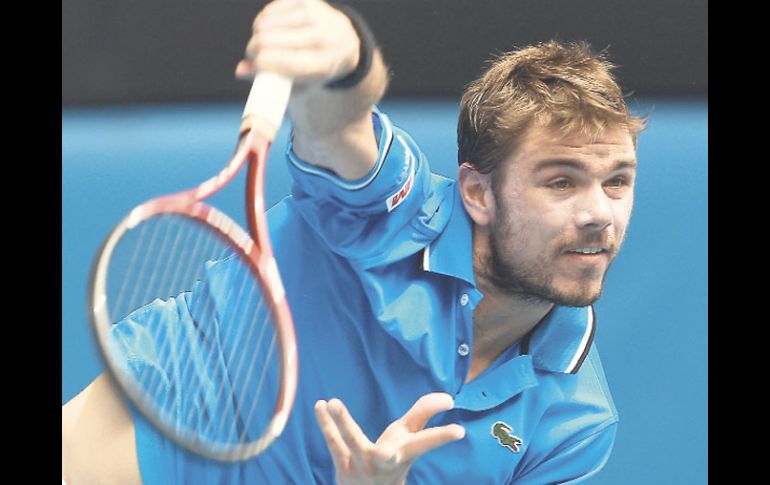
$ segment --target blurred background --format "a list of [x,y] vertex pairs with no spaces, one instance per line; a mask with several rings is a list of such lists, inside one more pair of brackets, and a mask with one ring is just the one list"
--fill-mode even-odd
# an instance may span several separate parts
[[[552,38],[589,41],[596,50],[607,49],[633,112],[651,114],[648,129],[639,138],[636,204],[626,244],[609,274],[603,298],[597,304],[597,344],[621,419],[615,450],[603,472],[591,484],[704,484],[708,482],[708,289],[708,61],[707,2],[702,0],[530,0],[526,1],[392,0],[349,0],[369,21],[392,70],[392,84],[380,107],[417,140],[436,172],[453,178],[456,166],[455,130],[459,98],[465,85],[480,74],[491,55]],[[91,334],[86,309],[86,291],[91,260],[107,232],[130,208],[152,196],[191,187],[220,170],[233,150],[248,84],[234,79],[232,74],[247,42],[253,18],[265,2],[234,0],[132,0],[125,2],[69,0],[62,3],[62,401],[68,401],[104,370]],[[267,203],[273,204],[289,192],[290,183],[283,156],[288,130],[284,123],[268,163]],[[214,204],[243,220],[242,191],[234,187],[214,199]]]

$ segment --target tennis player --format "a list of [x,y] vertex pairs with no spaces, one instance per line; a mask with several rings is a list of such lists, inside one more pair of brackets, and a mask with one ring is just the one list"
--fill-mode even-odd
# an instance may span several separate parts
[[282,73],[296,79],[288,113],[293,128],[286,159],[294,180],[291,195],[269,211],[270,234],[296,324],[300,374],[295,405],[284,433],[265,453],[247,462],[227,464],[204,460],[175,445],[121,398],[108,376],[103,374],[62,409],[62,475],[69,485],[84,483],[377,483],[509,483],[533,485],[581,482],[597,473],[608,461],[619,421],[593,340],[598,324],[592,305],[600,296],[606,274],[624,240],[633,205],[637,137],[645,121],[630,114],[608,61],[583,44],[545,43],[501,55],[463,94],[458,125],[458,169],[456,181],[433,174],[416,141],[377,107],[388,83],[387,68],[366,24],[354,11],[318,0],[276,0],[260,11],[236,76],[249,80],[258,69]]

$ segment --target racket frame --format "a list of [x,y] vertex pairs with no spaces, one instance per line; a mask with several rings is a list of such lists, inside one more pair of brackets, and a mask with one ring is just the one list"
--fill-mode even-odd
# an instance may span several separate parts
[[[293,320],[270,241],[265,213],[264,192],[264,178],[268,151],[276,130],[273,125],[265,137],[264,123],[253,123],[226,167],[218,174],[192,189],[155,198],[137,206],[112,229],[101,246],[94,261],[89,281],[88,304],[92,325],[101,355],[123,392],[149,421],[177,443],[206,458],[230,462],[247,460],[264,451],[282,432],[288,420],[296,393],[298,373],[298,358]],[[145,402],[143,395],[123,372],[119,370],[107,350],[110,331],[114,324],[108,316],[106,285],[110,258],[119,240],[137,224],[164,213],[186,216],[197,220],[213,229],[245,258],[267,294],[274,323],[280,341],[281,385],[272,417],[260,439],[245,445],[222,446],[215,450],[205,446],[198,440],[188,440],[180,437],[156,415]],[[232,180],[248,162],[246,210],[251,236],[226,214],[202,201],[220,190]]]

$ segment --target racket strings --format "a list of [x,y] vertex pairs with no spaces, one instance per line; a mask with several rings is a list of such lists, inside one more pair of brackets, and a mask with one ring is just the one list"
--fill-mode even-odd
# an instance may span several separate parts
[[[178,353],[169,351],[175,348],[181,349],[185,341],[184,335],[176,325],[165,325],[157,324],[152,337],[152,342],[163,342],[157,353],[159,361],[165,362],[165,356],[168,351],[171,357],[171,365],[178,357]],[[172,264],[176,266],[175,275],[160,295],[173,296],[175,288],[183,288],[178,292],[177,297],[185,291],[192,292],[194,283],[184,284],[192,279],[197,282],[200,271],[196,271],[197,263],[185,264],[181,256]],[[197,262],[202,258],[201,253],[208,254],[211,250],[211,246],[215,241],[214,234],[199,231],[190,258],[185,261]],[[161,395],[164,383],[170,382],[160,373],[152,373],[143,388],[146,394],[144,399],[149,402],[156,396]],[[177,336],[177,340],[181,340],[178,345],[169,348],[172,338],[161,338],[163,332]],[[165,375],[171,375],[173,368],[167,365],[162,365]],[[181,279],[177,279],[181,267],[185,268]],[[158,409],[165,410],[168,403],[164,402]],[[153,257],[151,250],[146,250],[147,258]],[[168,214],[160,217],[166,220],[172,219]],[[144,372],[139,378],[140,382],[145,380]],[[147,294],[153,293],[148,285]],[[169,391],[166,395],[166,402],[171,392]],[[157,376],[157,383],[152,379]]]
[[[150,265],[151,257],[146,255],[146,251],[140,251],[140,254],[145,254],[141,261],[139,273],[135,282],[131,282],[129,286],[132,290],[131,296],[129,299],[128,308],[133,310],[138,307],[140,302],[138,297],[140,288],[146,288],[145,295],[149,289],[143,284],[144,280],[144,276],[147,269]],[[158,234],[158,228],[162,225],[158,224],[154,224],[154,226],[148,246],[149,248],[153,247]],[[136,249],[141,250],[141,245]]]
[[[235,370],[227,380],[223,379],[222,380],[216,394],[214,401],[225,403],[230,402],[234,409],[234,416],[239,416],[238,408],[240,402],[234,397],[231,390],[230,396],[223,395],[227,383],[237,388],[243,365],[246,353],[241,351],[239,361]],[[257,303],[257,308],[253,315],[252,323],[248,325],[235,325],[230,328],[237,328],[237,330],[226,333],[224,346],[234,346],[236,342],[244,341],[249,342],[256,325],[256,320],[263,302],[261,296]],[[223,414],[215,430],[214,436],[219,436],[221,431],[225,424],[225,415]],[[202,435],[207,436],[214,421],[210,419]],[[248,294],[251,299],[257,286],[252,284]],[[244,328],[248,328],[248,334],[245,339],[241,339]],[[247,279],[243,277],[243,283],[241,286],[241,291],[246,285]],[[231,335],[234,338],[228,340]]]
[[[213,405],[217,406],[221,403],[223,408],[221,412],[215,412],[203,420],[208,423],[202,434],[206,438],[210,429],[210,423],[214,421],[213,417],[218,414],[224,417],[227,415],[227,402],[223,398],[221,394],[230,377],[221,372],[217,379],[221,382],[220,389],[213,401]],[[226,312],[220,320],[219,324],[215,327],[217,331],[224,329],[226,336],[222,339],[218,339],[222,342],[222,348],[228,348],[228,343],[233,344],[227,340],[228,328],[237,327],[243,327],[243,325],[229,325],[229,316]],[[216,356],[217,346],[212,343],[204,360],[206,364],[216,364]],[[225,299],[228,303],[225,312],[238,306],[241,294],[247,280],[244,276],[239,292],[239,296],[234,303],[234,305],[230,305],[231,298],[229,292]],[[190,422],[195,418],[194,414],[195,408],[191,407],[186,417],[186,421]],[[188,361],[186,368],[182,371],[185,376],[190,365],[191,361]],[[204,390],[202,383],[196,391],[197,394]],[[207,309],[214,298],[208,298],[206,304]],[[236,270],[236,276],[238,271],[245,267],[240,265]],[[218,367],[214,366],[213,372],[217,374]],[[234,285],[230,285],[231,290]],[[203,315],[207,315],[207,310]]]
[[[195,360],[194,356],[198,346],[206,341],[205,333],[201,332],[207,323],[215,321],[215,304],[213,298],[206,298],[204,308],[197,319],[193,317],[192,322],[193,328],[165,328],[159,325],[156,329],[155,341],[159,340],[161,331],[173,330],[176,337],[175,341],[177,345],[171,346],[170,355],[173,359],[165,372],[178,374],[176,381],[182,383],[189,382],[194,375],[188,374],[188,370]],[[212,252],[212,245],[216,246],[216,239],[213,234],[207,234],[203,248],[200,252],[200,238],[196,243],[190,261],[196,262],[210,260],[204,256]],[[173,399],[174,395],[170,392],[166,392],[164,401],[159,405],[159,409],[170,417],[180,416],[181,409],[174,409],[169,402],[181,405],[182,399]],[[201,275],[200,269],[194,270],[199,264],[188,264],[181,282],[172,282],[172,286],[175,287],[180,283],[191,279],[198,282]],[[163,380],[160,380],[157,387],[153,389],[149,384],[147,388],[153,390],[149,392],[147,398],[150,399],[163,394],[162,389]],[[172,339],[165,338],[160,353],[161,357],[165,354]],[[198,331],[199,339],[185,338],[185,331]],[[218,259],[222,259],[227,253],[227,248],[221,248]],[[186,355],[184,347],[185,342],[188,348]],[[184,364],[180,364],[179,360],[185,360]],[[177,370],[183,366],[182,372]],[[189,315],[193,316],[192,308]],[[182,359],[185,354],[188,358]],[[194,275],[189,275],[192,270]],[[179,349],[175,353],[173,349]],[[181,267],[182,263],[176,266]],[[192,286],[189,291],[193,291]],[[197,379],[202,384],[201,379]],[[179,393],[179,389],[174,389]]]
[[[239,442],[246,442],[248,438],[247,434],[250,429],[250,425],[252,422],[253,413],[257,410],[257,403],[260,403],[259,399],[268,370],[272,367],[266,364],[270,361],[275,345],[276,334],[273,333],[267,355],[265,359],[265,363],[262,367],[260,378],[257,384],[256,396],[253,402],[246,419],[246,426],[244,426],[241,434],[238,439]],[[250,374],[256,367],[253,365],[249,367]]]
[[[194,381],[194,374],[188,373],[188,371],[195,360],[194,356],[199,349],[193,347],[198,347],[207,340],[206,335],[202,328],[206,323],[215,319],[215,306],[213,298],[207,298],[203,310],[198,318],[192,317],[192,329],[175,322],[171,328],[158,325],[155,336],[155,341],[159,340],[161,331],[173,331],[175,345],[171,346],[169,365],[165,367],[165,374],[176,374],[176,382],[184,383]],[[167,415],[168,419],[173,419],[174,416],[181,416],[182,411],[180,407],[182,402],[181,398],[174,399],[175,395],[172,391],[181,392],[181,389],[174,389],[163,393],[163,379],[159,379],[157,386],[153,389],[151,380],[147,385],[147,389],[152,389],[146,396],[147,400],[154,399],[158,396],[165,394],[163,402],[158,405],[159,409]],[[161,356],[165,356],[172,338],[165,338],[160,352]],[[196,332],[198,339],[186,338],[185,331]],[[203,248],[209,248],[213,239],[212,236]],[[194,309],[190,308],[190,315],[194,316]],[[185,274],[189,277],[190,266]],[[187,344],[187,351],[185,355],[185,344]],[[226,253],[223,249],[221,257]],[[201,379],[196,379],[202,384]],[[182,424],[184,421],[177,419]],[[183,368],[181,372],[177,370]]]
[[[233,394],[234,400],[235,411],[239,421],[239,426],[233,426],[229,428],[232,433],[228,433],[227,440],[231,441],[235,439],[236,429],[240,427],[243,431],[238,436],[238,442],[244,442],[243,433],[247,432],[251,427],[251,411],[244,420],[241,410],[241,404],[247,400],[246,392],[248,391],[251,380],[251,375],[255,368],[256,360],[259,354],[258,350],[261,349],[263,340],[266,332],[271,326],[264,323],[261,325],[257,325],[258,318],[262,310],[262,305],[263,299],[260,297],[260,303],[254,315],[253,323],[249,327],[249,332],[245,339],[245,342],[250,342],[255,329],[260,328],[259,334],[256,341],[249,363],[245,368],[247,371],[246,376],[241,379],[247,358],[247,352],[242,352],[239,357],[239,361],[234,376],[234,384],[236,389],[242,389],[240,396]],[[259,402],[261,387],[258,387],[252,402],[253,407]],[[220,422],[218,426],[218,431],[224,429],[224,422]],[[267,359],[264,366],[267,367]]]
[[[277,396],[279,363],[276,359],[277,334],[273,325],[272,314],[259,280],[244,257],[217,233],[199,222],[184,216],[164,214],[142,223],[123,237],[120,253],[113,256],[110,273],[115,275],[115,297],[109,297],[112,322],[121,322],[129,316],[133,324],[145,325],[152,348],[151,354],[156,361],[139,369],[133,376],[145,406],[153,408],[164,423],[192,441],[225,448],[246,444],[262,436],[272,415]],[[148,305],[160,307],[152,320],[142,321],[138,311]],[[212,280],[208,268],[221,264],[225,267],[226,278]],[[180,316],[167,321],[168,312]]]
[[[146,224],[142,224],[142,228],[138,236],[139,241],[135,246],[129,263],[128,264],[129,272],[123,280],[119,291],[115,300],[114,308],[118,309],[118,313],[122,310],[121,304],[129,282],[132,279],[131,274],[137,266],[136,261],[140,253],[139,249],[146,233],[148,225]],[[112,317],[116,316],[114,311]],[[116,321],[113,317],[112,321]]]
[[[253,414],[258,405],[262,403],[262,389],[267,371],[276,367],[270,365],[273,350],[269,349],[261,366],[257,365],[257,359],[261,352],[266,334],[272,333],[271,342],[276,338],[275,332],[268,332],[273,328],[269,310],[264,304],[264,296],[261,292],[256,302],[256,309],[247,313],[248,307],[240,311],[241,318],[224,318],[231,325],[227,325],[224,340],[226,348],[234,348],[236,343],[242,344],[237,356],[233,353],[230,360],[229,373],[222,378],[214,399],[215,403],[231,407],[231,412],[221,412],[216,426],[212,429],[215,420],[209,420],[201,435],[208,437],[213,437],[222,442],[232,444],[244,443],[259,435],[261,430],[256,424],[268,422],[265,416],[261,420],[255,419]],[[239,293],[232,308],[234,313],[240,310],[241,296],[246,283],[251,283],[246,301],[254,301],[253,292],[259,289],[250,276],[250,270],[245,268],[246,275],[242,280]],[[256,390],[250,395],[255,387],[252,376],[256,369],[261,369],[260,379],[256,385]],[[251,402],[248,412],[244,412],[244,403]],[[243,331],[248,328],[248,333],[243,338]],[[244,322],[249,316],[251,312],[250,321]]]

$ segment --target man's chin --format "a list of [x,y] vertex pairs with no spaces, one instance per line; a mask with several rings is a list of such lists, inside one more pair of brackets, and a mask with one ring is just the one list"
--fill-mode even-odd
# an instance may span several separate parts
[[551,293],[549,300],[557,305],[575,307],[585,307],[591,305],[597,301],[598,301],[601,295],[601,289],[597,292],[587,293],[583,292],[576,294],[572,294],[561,292],[555,292]]
[[583,307],[591,305],[597,301],[601,295],[601,291],[590,293],[581,292],[577,293],[560,292],[552,288],[542,288],[538,289],[530,287],[525,289],[520,287],[515,289],[509,288],[508,293],[516,296],[522,300],[532,303],[549,303],[562,306],[577,307]]

